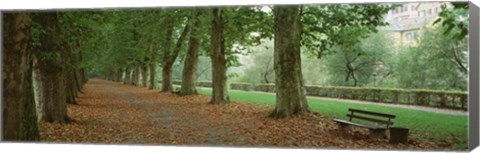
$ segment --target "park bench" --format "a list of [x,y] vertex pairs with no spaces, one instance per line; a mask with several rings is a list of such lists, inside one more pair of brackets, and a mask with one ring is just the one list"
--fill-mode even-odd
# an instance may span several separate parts
[[[386,137],[385,132],[393,123],[391,119],[395,118],[395,115],[382,113],[368,111],[348,108],[348,110],[350,113],[346,115],[350,119],[348,120],[334,119],[335,122],[338,123],[340,129],[345,130],[350,127],[350,125],[361,127],[369,129],[370,138],[375,139],[384,138]],[[376,123],[376,125],[366,124],[361,123],[352,121],[353,118],[362,120]]]

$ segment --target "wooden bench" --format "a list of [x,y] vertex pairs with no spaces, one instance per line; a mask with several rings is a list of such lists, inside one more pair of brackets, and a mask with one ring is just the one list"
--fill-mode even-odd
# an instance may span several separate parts
[[[385,138],[386,138],[385,132],[389,127],[390,126],[394,124],[391,120],[397,116],[394,115],[368,111],[348,108],[348,110],[350,113],[346,115],[350,119],[348,120],[334,119],[335,122],[338,123],[340,129],[345,130],[349,128],[351,124],[352,125],[365,128],[368,128],[370,133],[370,138],[374,139]],[[362,120],[376,123],[378,125],[372,125],[364,124],[352,121],[353,118]],[[371,118],[374,117],[376,118]]]

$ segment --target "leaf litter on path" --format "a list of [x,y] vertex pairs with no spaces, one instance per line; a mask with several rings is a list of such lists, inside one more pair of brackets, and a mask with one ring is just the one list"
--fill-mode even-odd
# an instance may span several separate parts
[[388,139],[380,140],[368,140],[368,130],[355,128],[349,131],[338,130],[334,122],[329,118],[319,113],[306,113],[302,115],[285,119],[272,119],[265,117],[274,107],[235,102],[217,105],[208,104],[210,97],[203,95],[181,96],[170,93],[163,93],[158,91],[97,79],[91,79],[84,87],[84,93],[79,95],[77,105],[68,105],[68,114],[74,121],[70,124],[48,123],[40,123],[41,141],[46,142],[77,143],[121,144],[170,145],[234,146],[249,147],[282,147],[357,149],[390,149],[413,150],[449,150],[448,146],[443,142],[438,144],[411,139],[408,144],[389,144]]

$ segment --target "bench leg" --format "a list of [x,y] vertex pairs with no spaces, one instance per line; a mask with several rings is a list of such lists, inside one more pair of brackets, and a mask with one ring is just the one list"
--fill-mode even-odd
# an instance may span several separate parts
[[384,129],[369,129],[370,134],[369,132],[370,139],[385,139],[386,137],[386,130]]

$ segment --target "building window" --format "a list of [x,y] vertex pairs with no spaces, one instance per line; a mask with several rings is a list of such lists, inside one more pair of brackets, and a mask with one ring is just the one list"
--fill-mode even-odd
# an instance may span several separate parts
[[415,6],[413,4],[411,7],[412,12],[413,11],[415,10]]
[[431,7],[428,11],[429,16],[431,13],[432,15],[432,11]]
[[403,8],[405,13],[406,12],[408,11],[408,6],[405,5]]

